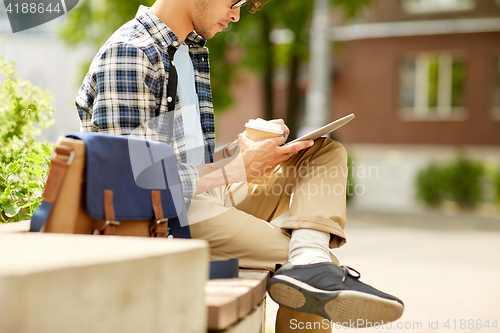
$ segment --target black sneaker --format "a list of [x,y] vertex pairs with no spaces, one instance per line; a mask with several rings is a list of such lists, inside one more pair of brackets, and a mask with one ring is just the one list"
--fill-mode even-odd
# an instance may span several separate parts
[[[268,283],[267,289],[271,298],[282,306],[294,310],[318,315],[335,323],[346,323],[350,327],[358,328],[382,324],[394,321],[401,317],[404,309],[404,304],[400,299],[380,291],[359,281],[360,273],[351,268],[330,263],[321,263],[308,265],[298,265],[286,264],[280,268]],[[358,273],[355,277],[350,271]]]

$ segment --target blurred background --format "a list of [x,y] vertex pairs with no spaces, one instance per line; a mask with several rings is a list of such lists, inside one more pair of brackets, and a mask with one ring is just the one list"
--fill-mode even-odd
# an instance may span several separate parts
[[[213,95],[218,141],[232,142],[249,118],[284,118],[291,131],[291,138],[351,113],[357,118],[332,136],[345,145],[350,155],[350,209],[362,211],[421,212],[430,205],[451,214],[463,208],[472,209],[483,216],[499,215],[500,172],[500,0],[338,0],[294,1],[272,0],[262,11],[252,15],[243,9],[241,20],[209,41]],[[58,136],[80,129],[74,99],[93,56],[114,30],[134,16],[140,4],[151,5],[153,1],[84,0],[67,14],[46,24],[15,34],[11,32],[4,6],[0,5],[0,52],[8,60],[15,60],[19,77],[47,90],[53,96],[54,124],[38,137],[54,142]]]
[[[291,130],[291,138],[351,113],[357,116],[331,136],[345,145],[349,154],[348,221],[348,244],[336,253],[343,262],[367,272],[362,276],[378,287],[395,293],[408,303],[404,319],[424,322],[424,328],[415,331],[437,331],[428,325],[429,320],[441,319],[438,331],[484,331],[486,319],[499,323],[500,291],[497,285],[500,276],[500,66],[500,0],[271,0],[260,13],[250,14],[243,10],[241,20],[207,42],[210,58],[217,141],[232,142],[249,118],[283,118]],[[0,53],[8,60],[16,60],[17,76],[47,90],[53,97],[53,124],[36,138],[54,143],[58,136],[79,130],[79,121],[73,101],[93,56],[114,30],[134,16],[140,4],[151,5],[153,0],[83,0],[68,14],[41,26],[15,34],[11,32],[4,5],[0,5]],[[468,320],[465,327],[442,327],[447,319]],[[270,303],[270,319],[277,309]],[[498,325],[487,329],[498,332]]]

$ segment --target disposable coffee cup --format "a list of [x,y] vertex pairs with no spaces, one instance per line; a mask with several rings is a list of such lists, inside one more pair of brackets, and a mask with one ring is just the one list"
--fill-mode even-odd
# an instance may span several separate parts
[[270,138],[275,138],[279,137],[283,135],[283,131],[280,125],[263,120],[257,120],[251,119],[245,124],[246,130],[246,137],[254,141],[261,141]]

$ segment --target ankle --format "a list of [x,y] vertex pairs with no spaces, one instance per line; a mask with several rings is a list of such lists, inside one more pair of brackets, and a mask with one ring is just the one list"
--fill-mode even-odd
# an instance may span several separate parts
[[297,229],[292,232],[289,248],[289,262],[294,265],[305,265],[326,262],[332,262],[329,250],[329,245],[330,235],[324,232],[308,229]]

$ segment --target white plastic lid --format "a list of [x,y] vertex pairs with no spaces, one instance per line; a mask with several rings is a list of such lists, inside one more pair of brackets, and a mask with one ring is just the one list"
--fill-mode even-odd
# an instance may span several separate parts
[[280,125],[263,120],[259,120],[251,119],[245,124],[245,127],[268,132],[280,134],[283,134],[283,131]]

